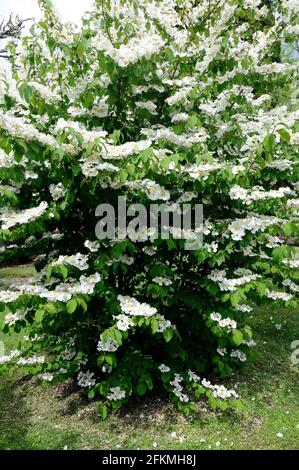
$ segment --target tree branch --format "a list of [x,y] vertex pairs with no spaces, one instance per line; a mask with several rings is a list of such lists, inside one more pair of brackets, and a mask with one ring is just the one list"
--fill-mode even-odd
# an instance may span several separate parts
[[30,20],[31,20],[31,18],[25,19],[20,19],[17,15],[15,18],[11,15],[10,14],[9,20],[5,22],[3,19],[0,23],[0,40],[10,38],[16,38],[20,37],[21,32],[24,27],[26,22]]

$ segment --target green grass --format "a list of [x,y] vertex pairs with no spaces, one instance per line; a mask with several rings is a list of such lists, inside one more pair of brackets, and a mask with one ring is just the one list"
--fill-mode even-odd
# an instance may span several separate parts
[[0,268],[0,287],[10,285],[17,284],[23,282],[26,278],[34,276],[36,272],[32,264],[23,264],[25,265],[12,266]]
[[[66,445],[70,449],[152,449],[156,442],[158,449],[299,449],[298,374],[298,370],[291,367],[290,357],[291,351],[290,346],[292,341],[299,339],[298,312],[293,310],[281,309],[274,311],[268,308],[256,312],[249,321],[255,333],[257,361],[247,365],[230,380],[230,384],[236,383],[245,405],[244,410],[237,413],[232,411],[221,413],[211,412],[203,402],[199,404],[197,414],[191,418],[187,418],[177,411],[164,397],[150,396],[111,415],[103,422],[96,417],[96,404],[85,399],[84,395],[70,380],[62,384],[41,385],[36,377],[2,375],[0,387],[0,449],[63,449]],[[12,337],[8,338],[1,335],[0,339],[4,340],[8,350],[21,338]],[[20,268],[4,268],[12,279],[21,277]],[[29,275],[25,268],[21,267],[23,277]],[[283,324],[279,332],[275,327],[276,323]],[[278,437],[276,433],[282,433],[284,437]],[[172,432],[176,432],[176,437],[171,437]],[[0,280],[4,273],[0,269]]]

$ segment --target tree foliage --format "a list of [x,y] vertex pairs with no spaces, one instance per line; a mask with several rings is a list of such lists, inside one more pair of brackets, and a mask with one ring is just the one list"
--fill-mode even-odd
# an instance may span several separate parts
[[[118,407],[132,396],[141,396],[161,384],[183,411],[189,412],[195,399],[205,395],[213,408],[239,404],[237,392],[206,380],[211,373],[224,377],[254,356],[254,339],[246,318],[255,306],[270,303],[296,306],[298,262],[289,240],[297,237],[298,205],[298,131],[296,102],[281,103],[297,73],[297,63],[283,64],[277,59],[282,43],[293,42],[298,26],[298,3],[293,1],[271,2],[271,8],[259,0],[96,1],[93,10],[85,14],[81,28],[62,23],[49,1],[40,0],[44,18],[30,28],[30,34],[10,43],[12,78],[2,80],[0,90],[0,180],[1,261],[31,254],[36,256],[37,277],[26,284],[0,293],[0,307],[4,313],[3,331],[30,329],[22,351],[13,351],[0,359],[3,367],[26,366],[46,381],[75,377],[79,385],[88,389],[88,397],[101,400],[99,411],[105,418],[108,406]],[[129,229],[126,240],[97,240],[95,236],[95,209],[101,202],[116,206],[120,195],[126,195],[129,204],[163,202],[171,206],[187,202],[204,204],[203,245],[196,250],[188,251],[182,238],[156,239],[147,231],[141,240]]]

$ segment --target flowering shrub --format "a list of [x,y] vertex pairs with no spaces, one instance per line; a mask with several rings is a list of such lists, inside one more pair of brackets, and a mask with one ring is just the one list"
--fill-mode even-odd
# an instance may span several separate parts
[[[44,18],[23,38],[10,43],[12,77],[2,76],[0,91],[0,213],[1,261],[34,254],[38,275],[24,284],[0,291],[3,332],[27,330],[23,348],[0,358],[1,367],[25,367],[47,381],[75,377],[79,386],[87,388],[89,398],[98,397],[102,416],[106,415],[108,406],[117,408],[134,396],[141,396],[161,384],[182,410],[189,413],[195,399],[205,395],[213,408],[239,405],[237,392],[212,383],[205,377],[224,377],[253,356],[254,339],[246,318],[255,305],[270,303],[296,306],[298,262],[290,242],[297,236],[298,134],[296,100],[289,98],[298,63],[280,63],[279,54],[282,44],[292,41],[298,32],[298,2],[291,0],[272,1],[250,0],[160,0],[96,0],[93,10],[85,15],[81,28],[61,23],[49,0],[39,0]],[[204,203],[203,245],[187,252],[184,239],[155,237],[147,230],[140,239],[130,227],[125,239],[96,239],[96,207],[103,202],[117,207],[118,196],[126,196],[129,202],[148,206],[154,201],[166,203],[170,209],[184,202]]]

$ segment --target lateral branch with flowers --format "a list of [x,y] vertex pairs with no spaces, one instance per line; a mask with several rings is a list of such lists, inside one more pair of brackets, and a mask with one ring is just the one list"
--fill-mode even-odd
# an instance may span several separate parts
[[[39,374],[41,380],[54,381],[72,377],[100,402],[99,413],[105,418],[109,407],[117,408],[130,399],[163,386],[180,409],[187,413],[194,408],[196,399],[206,397],[213,409],[241,405],[237,392],[218,383],[254,355],[254,339],[246,319],[255,306],[270,303],[295,307],[298,293],[298,261],[291,243],[298,235],[298,107],[293,85],[298,77],[298,62],[280,63],[282,45],[295,41],[298,34],[299,3],[295,0],[266,1],[256,0],[96,0],[92,10],[85,14],[81,27],[62,23],[49,0],[39,0],[43,16],[22,39],[14,39],[6,46],[11,58],[11,74],[2,72],[0,84],[0,262],[34,255],[37,275],[24,284],[0,290],[1,327],[5,333],[24,330],[25,340],[21,348],[0,357],[1,368],[22,367]],[[97,240],[95,233],[95,208],[103,202],[117,206],[118,196],[126,196],[129,203],[141,203],[147,207],[154,201],[173,206],[183,203],[204,204],[203,245],[194,251],[185,251],[184,239],[152,239],[150,232],[140,241],[130,229],[125,240]]]

